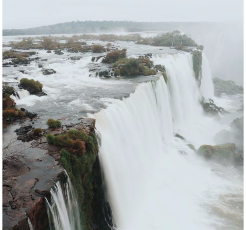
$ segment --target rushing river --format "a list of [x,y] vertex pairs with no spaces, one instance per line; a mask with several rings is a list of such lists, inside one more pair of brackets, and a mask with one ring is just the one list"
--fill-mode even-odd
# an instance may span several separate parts
[[[17,88],[17,82],[24,77],[40,81],[44,85],[43,90],[48,95],[41,98],[20,90],[20,99],[16,100],[18,107],[24,107],[29,110],[38,113],[40,118],[34,126],[41,127],[46,127],[45,122],[48,118],[64,118],[63,123],[75,122],[82,116],[96,117],[96,127],[101,143],[99,155],[105,177],[108,194],[107,198],[112,209],[113,220],[117,230],[159,230],[163,229],[174,230],[236,230],[243,229],[243,174],[242,169],[227,167],[206,161],[198,156],[186,144],[192,144],[197,148],[203,144],[215,144],[214,135],[223,129],[228,128],[233,119],[241,117],[242,95],[238,95],[231,97],[225,95],[221,98],[215,98],[210,67],[205,55],[203,55],[202,77],[201,88],[197,86],[193,71],[191,54],[163,47],[140,46],[130,42],[117,42],[113,44],[118,48],[126,48],[128,56],[134,57],[147,53],[153,53],[151,60],[156,64],[165,65],[168,77],[168,85],[160,74],[149,77],[99,79],[92,70],[105,68],[100,59],[96,62],[91,61],[92,57],[103,55],[65,53],[60,56],[44,51],[38,51],[37,57],[41,60],[32,63],[26,67],[7,67],[3,69],[3,81],[9,82]],[[218,104],[231,113],[219,119],[205,116],[199,101],[202,97],[211,98]],[[44,76],[38,66],[41,62],[45,68],[51,68],[57,71],[56,74]],[[68,58],[80,55],[80,60],[75,61]],[[185,140],[175,137],[177,133],[183,136]],[[15,38],[4,38],[6,43]],[[54,191],[54,198],[59,195]],[[22,74],[19,70],[26,70]]]

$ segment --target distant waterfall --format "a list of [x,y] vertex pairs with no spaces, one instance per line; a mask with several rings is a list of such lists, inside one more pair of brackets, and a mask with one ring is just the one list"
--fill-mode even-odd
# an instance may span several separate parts
[[[111,207],[114,222],[117,230],[159,230],[163,229],[174,230],[181,230],[185,229],[194,230],[209,230],[214,229],[212,224],[216,222],[206,211],[204,207],[210,202],[215,203],[217,195],[224,185],[224,181],[213,174],[186,144],[190,143],[194,144],[196,148],[205,143],[212,143],[214,134],[221,128],[216,121],[204,115],[199,101],[203,94],[195,79],[192,64],[192,58],[191,54],[184,53],[171,55],[167,54],[153,56],[154,64],[160,64],[165,65],[168,78],[167,85],[161,75],[157,81],[140,84],[129,98],[117,101],[92,116],[96,119],[96,127],[101,137],[101,143],[99,156],[105,176],[106,184],[108,193],[107,197]],[[204,79],[202,86],[212,96],[212,89],[211,74],[205,70]],[[175,132],[185,136],[186,142],[175,137]]]
[[65,172],[66,176],[66,180],[65,182],[61,182],[59,181],[52,187],[51,192],[51,201],[46,200],[47,202],[49,221],[50,225],[50,229],[59,230],[81,230],[80,215],[77,199],[70,180],[67,174]]

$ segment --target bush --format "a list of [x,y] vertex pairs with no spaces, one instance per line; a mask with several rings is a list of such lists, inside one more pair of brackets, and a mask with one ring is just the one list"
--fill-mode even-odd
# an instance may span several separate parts
[[35,136],[38,136],[44,131],[40,128],[35,128],[34,131],[33,131]]
[[15,108],[8,108],[4,110],[3,111],[3,118],[5,119],[9,118],[13,118],[17,117],[22,118],[24,117],[24,113],[22,111]]
[[57,47],[57,42],[53,41],[54,40],[50,37],[44,37],[42,43],[41,43],[44,49],[49,50],[55,50]]
[[123,50],[117,50],[109,52],[106,56],[102,61],[104,63],[109,63],[107,64],[114,63],[120,59],[125,58],[126,58],[126,49],[121,49]]
[[3,109],[5,109],[9,107],[14,107],[15,106],[15,102],[11,97],[10,99],[10,95],[6,93],[7,94],[2,95],[4,96],[3,101]]
[[92,52],[95,53],[100,53],[104,51],[104,47],[98,44],[94,44],[96,45],[92,45]]
[[30,80],[26,78],[22,78],[20,81],[20,86],[21,86],[25,89],[29,91],[31,94],[34,93],[42,92],[42,89],[43,85],[38,81],[36,81],[32,79]]
[[51,118],[49,119],[48,120],[46,124],[50,127],[48,128],[57,128],[61,127],[61,122],[57,120],[55,120]]
[[118,76],[118,75],[125,76],[129,76],[144,75],[146,76],[151,75],[155,75],[156,73],[157,72],[153,69],[150,68],[153,66],[153,62],[146,58],[140,58],[136,59],[132,58],[128,59],[128,58],[118,60],[113,66],[115,67],[115,75]]

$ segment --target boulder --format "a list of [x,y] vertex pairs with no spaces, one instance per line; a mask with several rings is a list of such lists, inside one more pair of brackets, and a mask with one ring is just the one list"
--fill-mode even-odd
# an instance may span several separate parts
[[58,55],[63,55],[64,53],[60,50],[55,50],[54,53]]
[[42,69],[42,73],[45,75],[49,75],[57,73],[56,72],[56,71],[52,69]]
[[236,153],[236,145],[233,143],[225,143],[227,144],[215,145],[216,146],[208,145],[201,145],[197,152],[200,155],[209,160],[212,160],[218,163],[228,165],[232,164],[235,165],[243,165],[243,155],[239,153]]
[[203,98],[201,102],[201,104],[205,113],[209,115],[215,116],[213,115],[218,115],[223,114],[221,115],[228,113],[228,112],[221,107],[217,106],[212,99],[208,99],[206,100]]

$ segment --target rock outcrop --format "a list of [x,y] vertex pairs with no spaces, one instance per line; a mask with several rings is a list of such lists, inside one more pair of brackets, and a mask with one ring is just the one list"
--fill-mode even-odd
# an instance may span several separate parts
[[239,153],[236,152],[236,147],[234,143],[226,143],[228,144],[216,145],[215,146],[209,145],[202,145],[198,150],[198,154],[206,158],[206,159],[216,161],[217,163],[229,165],[231,164],[236,165],[243,165],[243,155]]

